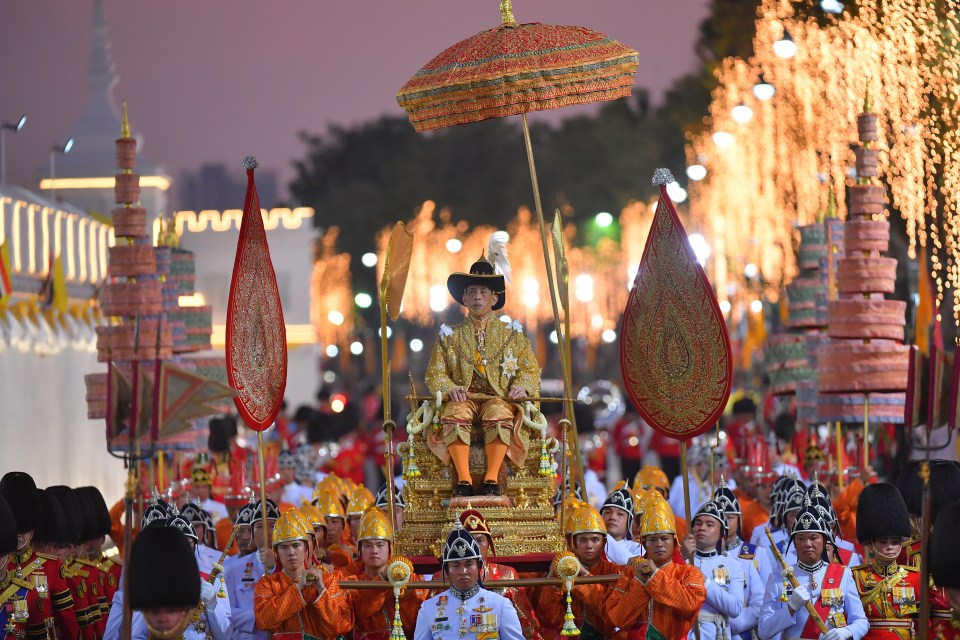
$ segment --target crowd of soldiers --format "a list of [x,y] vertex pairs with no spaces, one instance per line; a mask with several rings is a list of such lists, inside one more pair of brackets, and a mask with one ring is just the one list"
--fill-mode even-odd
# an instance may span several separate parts
[[[720,482],[706,501],[696,500],[689,524],[670,507],[670,483],[662,470],[645,466],[630,485],[621,482],[597,508],[582,499],[579,486],[555,494],[554,505],[568,549],[544,573],[522,573],[497,558],[496,544],[502,533],[491,528],[480,510],[469,508],[457,513],[435,575],[409,575],[414,585],[395,591],[387,581],[394,563],[394,531],[403,524],[403,491],[395,492],[396,519],[387,518],[387,487],[376,493],[328,475],[296,506],[283,500],[254,500],[249,490],[214,501],[202,469],[193,475],[192,496],[153,495],[142,514],[126,567],[104,551],[108,535],[122,545],[119,508],[110,509],[96,487],[38,489],[29,474],[11,471],[0,480],[0,618],[7,640],[120,640],[128,624],[132,638],[247,640],[308,636],[362,640],[462,638],[645,638],[861,640],[910,640],[920,634],[921,602],[927,589],[929,638],[960,638],[954,605],[960,605],[960,555],[953,551],[952,536],[960,527],[960,466],[938,460],[923,470],[911,463],[894,483],[853,480],[855,506],[841,517],[833,505],[839,488],[766,470],[738,471],[739,483]],[[921,549],[924,474],[929,478],[931,541],[927,553]],[[579,571],[568,590],[558,577],[562,556],[575,557]],[[933,569],[930,585],[921,585],[919,566],[925,556]],[[505,582],[529,577],[548,578],[534,586]],[[758,509],[770,517],[759,522]]]

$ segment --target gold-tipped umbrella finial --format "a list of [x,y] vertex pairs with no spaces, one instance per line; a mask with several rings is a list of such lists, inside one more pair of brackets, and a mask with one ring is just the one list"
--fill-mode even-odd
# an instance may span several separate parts
[[516,21],[512,9],[512,4],[511,0],[500,0],[500,7],[502,19],[502,24],[507,25],[515,25]]
[[129,122],[128,118],[126,101],[124,99],[122,107],[122,117],[121,134],[121,138],[130,138],[131,136]]

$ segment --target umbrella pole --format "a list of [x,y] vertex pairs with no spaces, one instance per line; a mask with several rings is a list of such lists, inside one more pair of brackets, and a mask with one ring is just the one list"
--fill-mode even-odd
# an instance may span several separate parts
[[393,437],[397,425],[392,421],[390,366],[387,333],[387,305],[386,290],[383,289],[380,296],[380,312],[381,326],[380,330],[381,346],[382,388],[383,414],[383,429],[385,433],[384,465],[385,479],[387,490],[388,512],[387,514],[392,527],[396,526],[395,514],[394,461],[394,446]]
[[267,523],[267,513],[265,467],[265,457],[263,437],[262,431],[257,430],[258,450],[258,462],[260,486],[261,508],[264,550],[271,548],[268,528]]
[[[528,122],[525,113],[521,113],[522,126],[534,197],[535,208],[538,220],[551,299],[551,303],[558,340],[566,403],[569,408],[568,415],[571,425],[571,431],[570,435],[573,443],[578,443],[577,430],[572,410],[573,392],[570,366],[564,340],[569,338],[564,336],[560,319],[557,286],[554,280],[549,257],[548,239],[543,211]],[[583,479],[583,467],[579,446],[572,446],[575,466],[583,492],[587,491]]]

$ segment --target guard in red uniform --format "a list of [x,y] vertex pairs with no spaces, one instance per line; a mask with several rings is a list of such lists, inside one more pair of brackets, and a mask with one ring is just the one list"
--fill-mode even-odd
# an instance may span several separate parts
[[49,598],[41,598],[32,582],[15,578],[13,571],[7,569],[7,563],[11,554],[17,549],[17,532],[14,517],[5,499],[0,496],[0,627],[3,631],[3,640],[55,640],[55,630]]
[[56,628],[56,637],[60,640],[77,640],[80,636],[80,629],[73,609],[74,603],[69,587],[62,571],[62,565],[57,558],[36,553],[31,545],[41,511],[39,493],[32,477],[22,472],[9,472],[0,481],[0,493],[7,501],[16,523],[17,533],[17,548],[8,558],[6,566],[16,579],[33,584],[41,600],[49,599]]
[[864,550],[867,563],[852,568],[852,574],[870,625],[865,640],[911,640],[916,634],[916,621],[921,590],[920,575],[916,568],[900,565],[897,561],[903,542],[910,537],[911,529],[905,502],[896,487],[888,482],[866,486],[860,496],[857,511],[857,537]]
[[928,636],[931,640],[941,640],[952,637],[956,632],[954,625],[959,622],[957,614],[960,610],[960,556],[957,552],[957,533],[960,529],[960,502],[953,502],[941,509],[934,525],[930,543],[930,563],[932,580],[937,586],[937,592],[941,600],[931,607],[938,607],[945,612],[937,616],[931,616],[930,632]]

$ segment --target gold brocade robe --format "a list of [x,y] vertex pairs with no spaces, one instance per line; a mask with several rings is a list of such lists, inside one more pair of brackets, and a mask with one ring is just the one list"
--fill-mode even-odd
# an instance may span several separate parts
[[[438,391],[445,396],[452,389],[458,387],[470,389],[476,375],[481,375],[476,365],[478,357],[486,362],[481,367],[485,376],[482,386],[488,386],[499,398],[507,398],[511,387],[522,387],[529,397],[538,397],[540,393],[540,368],[529,341],[518,322],[505,323],[492,315],[485,326],[484,353],[480,353],[473,324],[469,318],[454,327],[442,325],[439,338],[433,346],[425,377],[430,394],[435,395]],[[523,464],[530,438],[521,428],[521,421],[516,419],[513,440],[507,454],[515,464]],[[445,452],[434,439],[430,448],[446,463]]]

